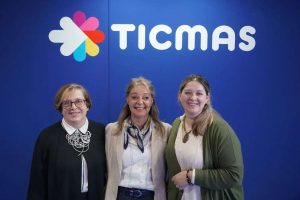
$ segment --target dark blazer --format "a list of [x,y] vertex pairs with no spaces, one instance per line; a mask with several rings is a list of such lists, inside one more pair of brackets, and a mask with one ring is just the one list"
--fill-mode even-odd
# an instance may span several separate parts
[[[81,157],[68,142],[66,138],[67,133],[62,126],[60,121],[42,131],[37,140],[34,151],[31,170],[29,186],[27,200],[80,200],[81,194],[81,166],[82,164]],[[83,153],[85,159],[88,167],[88,200],[99,200],[104,199],[105,176],[106,170],[105,145],[105,131],[103,125],[90,120],[89,120],[88,130],[92,133],[88,151]]]

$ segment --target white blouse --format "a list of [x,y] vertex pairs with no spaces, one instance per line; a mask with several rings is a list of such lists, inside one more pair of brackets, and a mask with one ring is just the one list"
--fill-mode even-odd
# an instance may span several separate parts
[[[180,117],[181,121],[175,143],[175,150],[176,156],[182,171],[184,170],[193,169],[202,169],[203,165],[203,150],[202,141],[203,137],[201,136],[195,136],[192,132],[189,134],[189,138],[187,142],[183,144],[182,140],[184,135],[183,127],[182,129],[183,116]],[[182,200],[201,200],[201,190],[200,186],[196,185],[187,185],[184,189]],[[193,175],[192,182],[194,182],[194,172]]]
[[150,127],[150,132],[146,136],[143,141],[144,145],[144,150],[143,154],[138,147],[136,143],[135,139],[129,136],[129,142],[128,147],[124,150],[122,160],[122,165],[121,180],[119,186],[130,188],[137,188],[141,189],[154,190],[153,179],[152,181],[151,156],[151,138],[152,130]]

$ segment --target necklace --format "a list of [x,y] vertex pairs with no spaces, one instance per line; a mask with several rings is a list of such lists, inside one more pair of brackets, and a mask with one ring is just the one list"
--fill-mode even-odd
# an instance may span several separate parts
[[182,125],[184,133],[185,133],[183,137],[182,142],[185,143],[189,140],[189,136],[192,131],[192,129],[188,131],[186,131],[185,122],[185,117],[184,115],[183,124],[184,125]]
[[78,156],[85,152],[87,152],[89,150],[89,146],[91,135],[92,135],[91,132],[87,131],[86,133],[82,133],[79,129],[70,135],[67,132],[66,136],[66,140],[67,138],[69,144],[72,146],[75,151],[79,153]]

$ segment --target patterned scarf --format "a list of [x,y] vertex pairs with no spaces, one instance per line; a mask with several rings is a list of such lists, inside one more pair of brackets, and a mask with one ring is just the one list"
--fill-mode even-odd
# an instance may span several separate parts
[[124,134],[124,148],[125,150],[128,146],[129,142],[129,136],[130,136],[135,139],[138,147],[141,151],[143,154],[144,150],[144,142],[143,144],[144,139],[146,136],[150,131],[150,122],[149,118],[145,125],[145,127],[141,130],[134,125],[133,124],[132,122],[128,123],[127,129],[126,130]]

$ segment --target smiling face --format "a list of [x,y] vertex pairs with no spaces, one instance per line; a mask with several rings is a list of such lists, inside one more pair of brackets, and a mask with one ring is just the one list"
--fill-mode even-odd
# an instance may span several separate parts
[[179,100],[187,116],[188,117],[192,119],[196,117],[202,112],[203,108],[205,105],[210,99],[209,94],[206,93],[205,89],[202,84],[201,84],[197,81],[191,81],[187,83],[183,89],[179,94]]
[[143,85],[139,84],[141,85],[135,85],[131,90],[126,98],[127,103],[129,107],[131,114],[131,118],[141,120],[147,120],[149,113],[150,110],[153,103],[153,98],[149,89]]
[[[61,99],[62,105],[62,110],[61,112],[66,122],[70,125],[75,128],[80,128],[85,122],[87,113],[89,109],[86,104],[86,102],[82,90],[78,89],[75,89],[71,90],[66,90],[63,94]],[[85,101],[80,101],[83,100]]]

